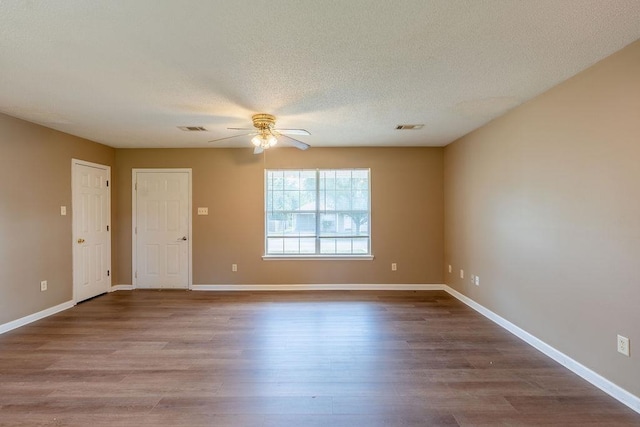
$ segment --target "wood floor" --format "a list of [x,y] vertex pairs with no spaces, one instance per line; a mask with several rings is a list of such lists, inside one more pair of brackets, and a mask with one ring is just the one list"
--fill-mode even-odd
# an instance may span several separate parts
[[0,336],[0,426],[331,426],[457,426],[536,425],[615,426],[640,425],[640,416],[443,292],[240,292],[136,291],[117,292],[96,298],[64,312]]

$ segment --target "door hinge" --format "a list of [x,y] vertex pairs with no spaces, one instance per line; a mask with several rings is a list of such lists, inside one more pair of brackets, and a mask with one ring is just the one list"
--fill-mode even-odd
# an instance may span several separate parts
[[107,225],[106,228],[107,231],[109,231],[109,225]]
[[134,234],[137,234],[137,225],[134,229]]
[[106,187],[109,187],[109,180],[106,180]]
[[137,271],[134,273],[134,277],[137,278]]
[[107,276],[110,276],[110,270],[107,270]]
[[134,186],[134,188],[137,192],[137,181]]

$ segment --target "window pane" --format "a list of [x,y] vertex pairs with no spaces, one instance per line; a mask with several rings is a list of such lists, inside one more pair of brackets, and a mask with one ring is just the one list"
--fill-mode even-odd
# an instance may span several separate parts
[[266,198],[271,200],[271,210],[276,210],[274,211],[283,210],[284,208],[284,193],[281,191],[274,191],[276,192],[271,192],[271,197]]
[[361,191],[356,191],[358,192],[354,192],[352,200],[352,209],[357,210],[368,210],[368,195],[365,193]]
[[284,249],[284,239],[271,238],[267,238],[267,252],[273,254],[283,253]]
[[278,235],[283,235],[287,228],[287,215],[283,214],[275,213],[268,213],[267,218],[267,233],[269,236]]
[[301,238],[300,241],[300,253],[305,254],[315,254],[316,252],[316,239],[314,238]]
[[297,213],[293,215],[294,219],[294,223],[292,231],[293,232],[299,235],[315,235],[316,231],[316,213]]
[[353,249],[353,253],[356,254],[365,254],[369,253],[369,240],[366,238],[357,238],[352,240]]
[[323,170],[325,171],[320,171],[320,175],[321,183],[324,183],[326,189],[335,189],[335,185],[336,171],[332,170]]
[[369,175],[369,170],[365,169],[355,169],[351,171],[352,175],[352,178],[357,179],[363,179],[367,181],[368,181]]
[[267,173],[270,179],[268,182],[269,188],[273,190],[283,190],[284,188],[284,175],[283,171],[271,171]]
[[321,214],[320,223],[321,231],[320,229],[320,234],[324,236],[324,235],[335,234],[336,232],[337,223],[336,214],[328,214],[324,213],[326,214]]
[[313,191],[300,191],[300,210],[309,211],[307,210],[316,211],[316,194],[315,190]]
[[284,252],[287,253],[299,253],[299,239],[295,239],[289,238],[284,240]]
[[336,242],[337,249],[337,253],[348,254],[350,254],[352,250],[351,249],[351,239],[337,239]]
[[343,234],[347,235],[350,234],[355,234],[356,231],[358,226],[357,222],[347,213],[343,213]]
[[300,171],[286,171],[284,174],[285,183],[284,181],[284,190],[300,190]]
[[297,210],[299,207],[299,191],[285,191],[281,194],[283,194],[283,210],[289,210],[287,211]]
[[301,188],[303,190],[312,190],[315,194],[316,188],[316,171],[310,170],[302,171],[301,170],[300,177],[302,183]]
[[360,235],[368,235],[368,212],[364,211],[350,211],[343,214],[348,218],[348,222],[346,221],[345,231],[344,229],[345,234]]
[[351,190],[351,171],[347,170],[340,170],[336,172],[336,190]]
[[321,203],[320,209],[326,211],[330,211],[335,210],[336,203],[335,202],[335,192],[332,190],[327,190],[320,193],[320,205]]
[[336,250],[336,243],[335,239],[328,239],[324,238],[320,240],[320,252],[323,254],[335,254]]
[[336,203],[336,209],[339,210],[350,210],[351,208],[351,192],[349,191],[336,191],[336,197],[335,195]]
[[[352,176],[352,187],[353,189],[362,190],[368,190],[368,178],[366,175],[366,171],[354,171]],[[362,176],[361,172],[364,172],[366,176]]]

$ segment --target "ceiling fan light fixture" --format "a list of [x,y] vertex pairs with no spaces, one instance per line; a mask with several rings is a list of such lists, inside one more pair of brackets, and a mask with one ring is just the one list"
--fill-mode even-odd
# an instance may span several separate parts
[[264,149],[271,147],[277,144],[277,139],[274,135],[269,132],[264,131],[255,136],[251,140],[252,144],[257,147],[260,147]]

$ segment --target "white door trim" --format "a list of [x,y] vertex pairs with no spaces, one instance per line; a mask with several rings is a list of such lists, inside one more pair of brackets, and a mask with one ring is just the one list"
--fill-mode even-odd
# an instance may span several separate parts
[[[77,284],[75,278],[75,270],[77,267],[77,260],[75,247],[78,234],[77,229],[76,217],[73,213],[76,201],[76,189],[77,181],[75,167],[77,165],[105,170],[107,174],[108,185],[111,190],[111,166],[99,164],[73,158],[71,159],[72,191],[72,201],[71,205],[72,225],[72,237],[71,241],[72,249],[72,299],[74,303],[78,303],[77,296]],[[111,191],[109,189],[107,199],[107,209],[109,213],[108,226],[109,224],[109,231],[107,235],[107,264],[110,273],[108,277],[108,287],[107,292],[111,289],[113,273],[112,269],[111,248],[111,233],[112,227],[111,214]]]
[[189,209],[188,221],[188,290],[192,289],[192,168],[132,168],[132,184],[131,188],[132,194],[132,227],[131,231],[132,235],[132,270],[131,270],[133,289],[137,289],[137,278],[135,273],[137,270],[137,236],[136,232],[137,222],[137,206],[136,185],[138,173],[187,173],[188,177],[188,211]]

